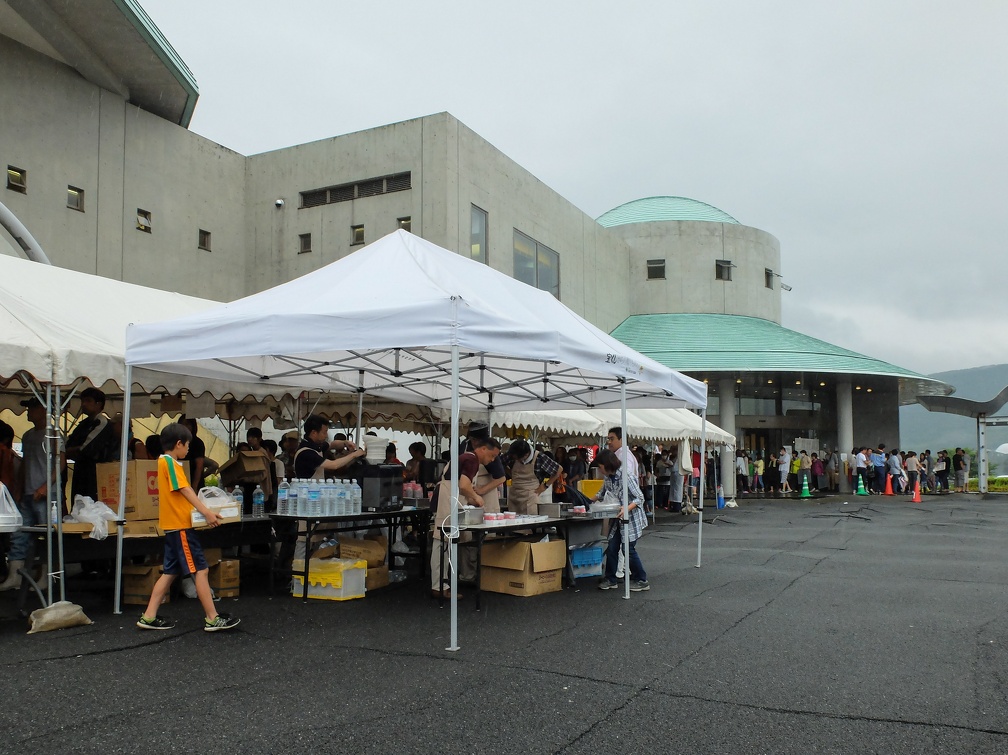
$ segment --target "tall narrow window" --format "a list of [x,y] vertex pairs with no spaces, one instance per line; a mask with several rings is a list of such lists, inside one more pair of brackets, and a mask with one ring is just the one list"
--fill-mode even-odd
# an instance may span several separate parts
[[299,235],[299,254],[304,253],[310,253],[312,250],[312,240],[310,232],[309,233]]
[[559,254],[553,250],[541,244],[537,244],[537,287],[541,290],[549,292],[559,300],[560,296],[560,265]]
[[488,213],[475,205],[471,205],[471,243],[470,254],[471,258],[482,263],[486,264],[488,259],[487,254],[488,220]]
[[732,276],[731,272],[733,266],[730,260],[716,260],[716,264],[715,275],[717,280],[730,281],[732,280]]
[[514,233],[513,252],[514,278],[531,286],[536,286],[536,244],[534,240],[515,229]]
[[516,279],[550,293],[558,299],[560,298],[560,258],[557,252],[515,229],[514,234],[514,275]]
[[765,287],[769,289],[774,289],[774,278],[775,276],[773,270],[766,268],[765,271]]
[[139,208],[137,209],[136,226],[137,230],[148,233],[152,233],[152,217],[151,212]]
[[68,186],[67,193],[67,207],[84,213],[84,192],[83,190],[73,186]]
[[411,216],[397,218],[397,227],[408,232],[411,232]]
[[27,194],[27,174],[26,170],[18,168],[14,166],[8,165],[7,170],[7,189],[18,192],[23,194]]
[[652,259],[647,261],[647,279],[652,280],[665,279],[665,259]]
[[351,245],[361,245],[365,243],[365,234],[364,225],[351,225]]
[[211,232],[199,228],[198,235],[198,248],[207,251],[211,251]]

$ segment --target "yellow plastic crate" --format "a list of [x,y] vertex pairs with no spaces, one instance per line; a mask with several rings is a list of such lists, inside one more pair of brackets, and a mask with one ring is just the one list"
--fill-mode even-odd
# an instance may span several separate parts
[[[358,559],[312,559],[309,564],[308,598],[339,601],[363,598],[365,594],[366,574],[366,561]],[[301,598],[304,591],[304,578],[295,574],[292,579],[292,597]],[[299,559],[293,562],[292,567],[294,571],[303,571],[304,561]]]
[[579,492],[581,493],[590,499],[593,499],[602,488],[605,480],[580,480],[577,484]]

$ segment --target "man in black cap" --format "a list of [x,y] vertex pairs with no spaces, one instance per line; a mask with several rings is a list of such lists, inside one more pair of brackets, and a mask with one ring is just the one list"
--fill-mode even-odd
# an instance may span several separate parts
[[80,395],[81,412],[86,416],[80,420],[67,440],[66,454],[74,463],[71,491],[71,501],[78,495],[83,495],[98,501],[96,464],[114,461],[118,439],[110,419],[103,411],[106,399],[105,394],[97,388],[89,387],[82,391]]

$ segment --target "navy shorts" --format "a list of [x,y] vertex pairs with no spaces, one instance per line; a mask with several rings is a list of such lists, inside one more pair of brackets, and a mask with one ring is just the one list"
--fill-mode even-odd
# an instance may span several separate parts
[[209,568],[198,539],[192,529],[165,532],[163,570],[165,574],[180,576],[192,574]]

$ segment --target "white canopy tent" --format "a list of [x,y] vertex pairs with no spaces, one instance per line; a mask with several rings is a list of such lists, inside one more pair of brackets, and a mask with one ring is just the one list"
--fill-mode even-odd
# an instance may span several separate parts
[[[237,301],[174,320],[129,327],[126,338],[126,384],[132,383],[132,368],[225,381],[252,392],[302,388],[340,392],[357,391],[407,403],[451,409],[452,498],[456,500],[459,410],[514,410],[550,407],[585,408],[641,406],[706,408],[706,386],[641,355],[585,321],[550,295],[403,231],[397,231],[352,254],[300,278]],[[457,649],[456,572],[452,569],[451,649]],[[452,506],[451,531],[457,532],[457,516]],[[456,563],[456,542],[451,539],[451,560]]]
[[[559,410],[493,411],[489,419],[494,427],[508,430],[537,429],[561,436],[576,437],[604,437],[611,426],[623,425],[625,437],[648,441],[700,441],[704,433],[704,423],[702,417],[685,408],[652,409],[642,408],[628,409],[624,426],[620,411],[616,409],[597,409]],[[733,435],[710,423],[706,423],[706,442],[735,448],[736,439]],[[460,418],[463,423],[474,421],[487,421],[487,413],[462,412]]]

